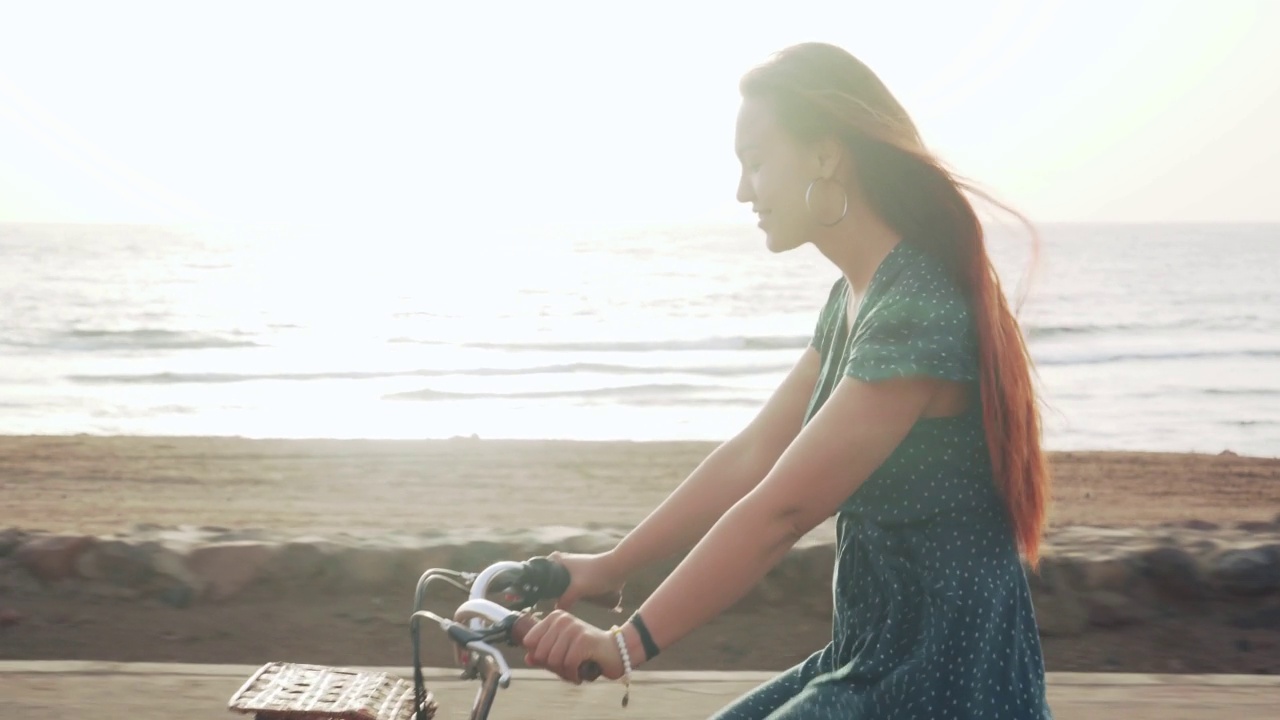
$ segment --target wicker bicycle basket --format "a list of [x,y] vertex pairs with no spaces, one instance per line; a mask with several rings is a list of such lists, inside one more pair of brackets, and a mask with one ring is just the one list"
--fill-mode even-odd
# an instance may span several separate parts
[[[386,673],[314,665],[276,662],[263,665],[229,700],[229,710],[243,714],[251,714],[258,720],[411,720],[414,716],[414,684]],[[427,691],[425,701],[425,718],[432,718],[437,708],[433,694]]]

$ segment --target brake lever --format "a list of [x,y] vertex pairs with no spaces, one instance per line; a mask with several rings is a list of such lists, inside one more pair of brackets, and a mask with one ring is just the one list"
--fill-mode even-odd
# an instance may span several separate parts
[[[480,640],[468,642],[465,646],[468,650],[480,652],[492,658],[499,670],[499,686],[504,689],[509,686],[511,678],[511,670],[505,658],[501,652],[488,643]],[[479,665],[478,659],[472,661],[472,679],[475,675],[474,671]]]
[[438,624],[450,637],[457,645],[466,646],[474,642],[486,642],[509,637],[509,631],[518,616],[513,615],[505,618],[500,622],[483,629],[472,628],[453,620],[439,616],[427,610],[421,610],[414,613],[413,616],[424,617]]

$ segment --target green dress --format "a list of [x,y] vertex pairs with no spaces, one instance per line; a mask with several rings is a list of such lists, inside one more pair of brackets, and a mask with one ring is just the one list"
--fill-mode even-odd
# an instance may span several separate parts
[[881,719],[960,720],[971,718],[1048,719],[1042,651],[1028,584],[1003,503],[995,489],[977,391],[977,342],[968,303],[943,266],[926,252],[900,241],[877,268],[849,333],[846,328],[848,289],[843,277],[835,283],[819,318],[812,343],[822,356],[822,371],[804,422],[812,418],[843,376],[871,382],[894,377],[922,375],[969,383],[974,394],[968,410],[955,417],[920,419],[892,454],[841,506],[837,515],[837,550],[833,581],[833,629],[831,642],[798,665],[736,701],[716,715],[717,720]]

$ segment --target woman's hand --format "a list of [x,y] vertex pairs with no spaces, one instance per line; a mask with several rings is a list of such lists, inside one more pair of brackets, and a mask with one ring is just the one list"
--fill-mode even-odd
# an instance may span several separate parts
[[555,607],[559,610],[570,610],[577,601],[584,599],[619,597],[625,583],[625,575],[616,565],[613,556],[608,553],[588,554],[573,554],[554,552],[547,557],[564,566],[570,575],[570,585],[557,601]]
[[625,668],[617,642],[608,631],[600,629],[562,610],[555,610],[537,623],[527,634],[522,643],[526,650],[525,663],[531,666],[545,668],[568,682],[579,684],[583,681],[579,674],[580,665],[589,660],[600,666],[603,677],[615,680],[623,677]]

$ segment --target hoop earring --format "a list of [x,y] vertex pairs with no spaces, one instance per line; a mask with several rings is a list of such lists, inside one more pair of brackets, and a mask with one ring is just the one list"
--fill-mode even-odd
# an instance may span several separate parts
[[[843,187],[836,183],[841,188],[843,203],[842,211],[839,217],[831,223],[818,223],[824,227],[833,227],[844,219],[847,214],[848,208],[848,196]],[[812,181],[806,190],[805,197],[806,207],[812,215],[814,213],[811,202],[811,194],[814,186],[821,178]]]

